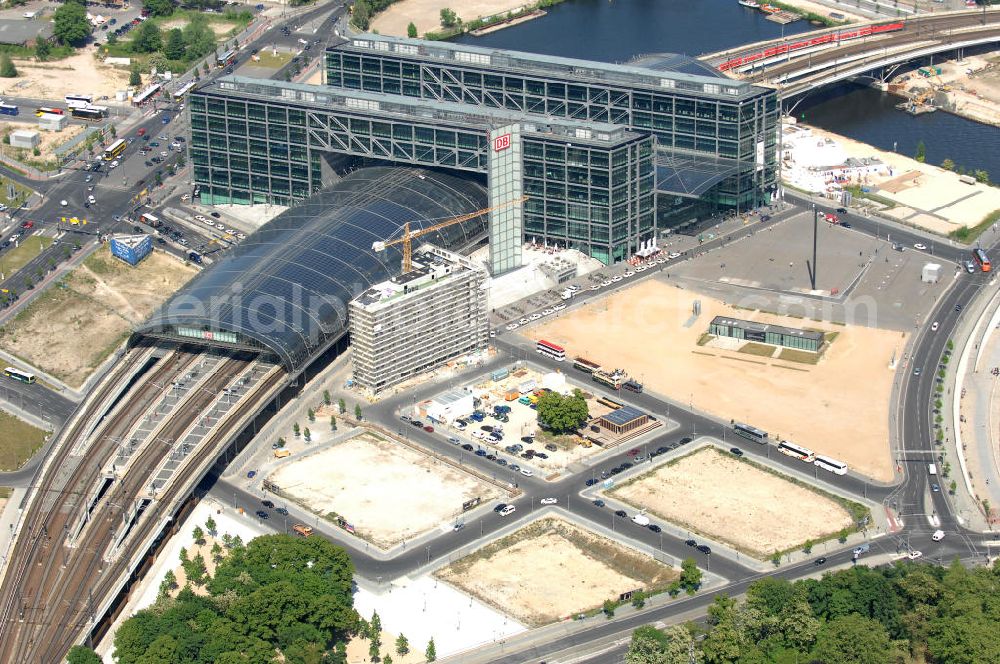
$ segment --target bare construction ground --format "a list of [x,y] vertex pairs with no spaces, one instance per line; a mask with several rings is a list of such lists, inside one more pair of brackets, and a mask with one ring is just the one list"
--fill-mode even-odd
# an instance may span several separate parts
[[28,97],[44,99],[59,99],[68,94],[85,92],[114,99],[115,92],[128,88],[129,72],[128,67],[115,67],[104,64],[97,59],[92,49],[86,47],[74,55],[54,62],[38,62],[33,59],[15,59],[19,77],[12,79],[5,79],[4,86],[0,91],[3,95],[15,97]]
[[91,372],[101,364],[127,336],[134,327],[143,321],[163,302],[195,274],[194,269],[165,254],[155,251],[135,268],[110,255],[109,247],[101,248],[75,269],[59,284],[53,284],[25,309],[0,329],[0,347],[75,388],[82,385]]
[[466,23],[481,17],[505,14],[509,11],[519,9],[530,3],[523,0],[464,0],[458,3],[450,3],[446,0],[402,0],[391,5],[384,11],[378,14],[372,22],[372,29],[383,34],[399,36],[406,36],[408,23],[413,22],[417,29],[419,35],[441,29],[440,12],[442,8],[450,7]]
[[539,520],[436,572],[436,577],[453,585],[526,624],[537,626],[557,621],[576,613],[594,608],[628,590],[658,588],[666,585],[679,576],[674,569],[613,541],[602,537],[560,518],[551,517]]
[[[788,439],[848,463],[852,469],[881,481],[892,480],[893,470],[888,441],[888,411],[893,372],[888,366],[894,352],[901,358],[907,335],[903,333],[851,325],[843,326],[740,309],[706,296],[679,289],[655,280],[647,280],[636,286],[583,306],[530,331],[533,339],[544,339],[564,346],[571,357],[581,355],[602,365],[625,369],[651,389],[722,418],[743,421],[769,431],[772,439]],[[806,327],[841,333],[816,365],[752,356],[727,349],[698,347],[698,341],[716,315],[801,328]],[[701,300],[702,314],[695,320],[691,315],[693,300]],[[844,422],[850,422],[849,434]]]
[[283,465],[268,478],[280,487],[281,493],[315,513],[332,518],[339,515],[355,527],[357,535],[382,548],[389,548],[452,520],[461,513],[463,502],[479,497],[485,502],[502,495],[499,489],[401,443],[391,441],[373,433],[364,433],[297,461]]
[[692,531],[733,546],[760,559],[765,559],[777,551],[783,551],[799,546],[808,540],[818,540],[852,525],[852,515],[835,500],[746,463],[713,447],[707,447],[612,489],[610,495]]

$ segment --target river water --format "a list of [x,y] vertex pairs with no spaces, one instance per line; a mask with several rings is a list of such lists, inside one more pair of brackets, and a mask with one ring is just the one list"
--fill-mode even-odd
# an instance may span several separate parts
[[[568,0],[547,10],[548,16],[479,37],[465,35],[455,40],[460,43],[612,62],[624,62],[638,55],[659,52],[683,53],[694,56],[757,41],[806,31],[812,27],[803,20],[783,27],[766,20],[760,12],[739,6],[735,0]],[[925,142],[927,163],[940,164],[946,157],[967,168],[983,168],[1000,181],[1000,128],[986,126],[943,112],[912,116],[895,109],[898,97],[849,83],[813,93],[794,110],[796,116],[823,128],[886,149],[913,156],[919,141]]]

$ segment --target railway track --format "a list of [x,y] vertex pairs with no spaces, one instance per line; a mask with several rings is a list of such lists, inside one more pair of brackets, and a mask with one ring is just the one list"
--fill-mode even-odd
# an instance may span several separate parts
[[[171,381],[188,369],[198,356],[194,353],[177,351],[158,361],[147,381],[118,398],[129,400],[129,405],[98,425],[93,434],[94,442],[83,457],[71,456],[81,434],[92,420],[95,408],[104,408],[105,400],[139,367],[134,363],[149,361],[146,352],[127,361],[100,384],[93,398],[87,400],[55,448],[55,453],[42,469],[25,525],[15,544],[0,593],[0,662],[59,662],[66,651],[52,657],[33,655],[35,648],[45,640],[45,626],[57,626],[60,631],[79,625],[78,618],[67,619],[67,613],[80,614],[80,606],[75,606],[84,596],[90,605],[90,596],[85,585],[92,584],[99,568],[77,588],[83,595],[68,595],[52,591],[65,570],[72,571],[71,562],[83,558],[100,559],[100,549],[87,540],[74,550],[62,545],[70,524],[85,508],[87,493],[97,482],[104,462],[110,459],[117,448],[116,438],[129,429],[139,418],[165,382]],[[108,497],[95,519],[103,516],[112,500]],[[128,485],[129,478],[122,478],[119,487]]]
[[[145,481],[169,452],[170,447],[154,443],[145,446],[124,478],[100,505],[93,518],[85,555],[73,556],[57,573],[50,557],[50,571],[57,574],[45,585],[48,596],[58,598],[79,598],[50,620],[43,623],[27,642],[21,639],[22,649],[13,652],[16,661],[59,662],[76,639],[79,632],[93,618],[94,597],[102,598],[101,588],[118,579],[111,564],[106,570],[102,555],[114,539],[118,527],[124,527],[124,519],[119,517],[125,506],[134,505],[145,488]],[[203,410],[216,399],[216,392],[227,385],[248,364],[249,359],[226,359],[202,387],[176,415],[167,420],[158,438],[174,441],[198,418]],[[158,503],[146,520],[157,524]]]

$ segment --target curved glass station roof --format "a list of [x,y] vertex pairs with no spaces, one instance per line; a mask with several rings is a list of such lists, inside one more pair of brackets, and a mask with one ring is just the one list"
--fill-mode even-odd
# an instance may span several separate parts
[[[215,264],[205,269],[163,305],[133,336],[178,339],[224,347],[253,348],[273,352],[289,371],[297,371],[347,331],[347,303],[358,293],[400,272],[402,244],[375,253],[372,243],[400,237],[403,224],[409,221],[411,231],[487,206],[485,187],[475,181],[429,170],[393,167],[376,167],[357,170],[329,188],[274,218]],[[414,248],[426,241],[453,251],[472,242],[486,231],[486,216],[452,226],[414,240]]]

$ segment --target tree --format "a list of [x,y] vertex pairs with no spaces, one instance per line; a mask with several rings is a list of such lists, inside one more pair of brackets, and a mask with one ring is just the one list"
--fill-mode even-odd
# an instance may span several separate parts
[[689,557],[682,562],[682,570],[680,578],[680,584],[689,594],[693,594],[700,587],[702,580],[702,572],[697,566],[696,562],[693,558]]
[[945,158],[940,166],[946,170],[953,171],[955,168],[955,162],[949,158]]
[[172,0],[143,0],[143,7],[148,10],[151,15],[156,16],[170,16],[173,12],[175,8],[174,4]]
[[165,595],[172,591],[178,587],[176,576],[172,570],[168,570],[164,576],[164,577],[159,588],[159,594]]
[[640,609],[645,606],[646,597],[646,593],[640,590],[633,592],[631,599],[631,603],[634,608]]
[[186,44],[184,39],[183,32],[180,28],[174,28],[169,31],[166,43],[163,50],[165,56],[171,60],[183,60],[186,52]]
[[372,12],[367,0],[356,0],[352,8],[352,23],[362,31],[367,31],[370,26],[370,21]]
[[[691,633],[683,626],[675,625],[667,628],[662,632],[651,626],[643,626],[634,630],[628,650],[625,657],[626,664],[687,664],[692,661],[689,656],[693,643]],[[702,662],[700,654],[696,649],[694,662]]]
[[850,614],[834,618],[820,628],[811,656],[828,664],[883,664],[892,660],[893,647],[886,629],[880,622],[857,614]]
[[223,555],[223,550],[217,541],[213,543],[210,552],[213,560],[216,564],[222,559]]
[[346,406],[345,402],[343,398],[338,399],[338,406],[339,412],[342,416],[346,411]]
[[209,516],[205,522],[205,526],[208,532],[214,537],[217,533],[217,524],[212,516]]
[[307,411],[307,416],[310,422],[314,422],[315,420],[315,411],[311,408],[310,407]]
[[[200,58],[216,51],[215,35],[203,14],[194,14],[183,29],[183,34],[186,47],[186,56],[192,59]],[[206,75],[210,69],[210,62],[204,62],[204,70]]]
[[67,655],[67,664],[102,664],[101,658],[92,649],[78,645],[71,648]]
[[140,26],[132,40],[131,45],[133,51],[140,53],[152,53],[160,49],[163,44],[161,31],[155,23],[148,21],[144,21]]
[[987,171],[982,169],[976,169],[973,174],[975,178],[978,182],[987,184],[990,182],[989,175]]
[[609,620],[614,616],[617,605],[616,601],[608,599],[603,602],[602,611]]
[[296,422],[294,423],[293,424],[293,434],[297,437],[300,435],[301,431],[300,425]]
[[303,431],[303,436],[306,442],[310,441],[311,439],[311,432],[310,430],[307,426]]
[[925,143],[921,139],[917,145],[915,157],[915,160],[921,163],[924,163],[926,158],[926,147]]
[[440,22],[443,28],[450,28],[456,25],[458,21],[458,17],[454,11],[447,7],[440,10]]
[[408,640],[403,634],[399,634],[395,642],[395,651],[398,655],[403,656],[409,653],[410,650]]
[[355,416],[355,419],[360,421],[362,418],[362,410],[360,404],[355,404],[354,412]]
[[195,543],[200,545],[204,543],[205,539],[204,532],[200,526],[195,526],[192,532],[193,539]]
[[137,62],[132,64],[130,72],[129,81],[130,86],[136,87],[141,85],[141,76],[139,66]]
[[810,554],[814,545],[813,540],[807,539],[803,546],[803,553]]
[[544,427],[556,433],[563,433],[574,430],[583,424],[589,416],[589,412],[585,398],[582,392],[577,389],[570,395],[564,396],[554,391],[542,393],[537,403],[537,411],[539,423]]
[[333,414],[330,417],[330,426],[332,431],[336,431],[337,427],[336,418]]
[[369,648],[369,655],[373,662],[378,660],[381,647],[381,632],[382,630],[380,618],[377,611],[373,611],[372,617],[368,624],[369,626],[368,632]]
[[0,77],[7,78],[13,78],[18,76],[17,70],[8,53],[4,53],[0,59]]
[[51,53],[51,43],[46,39],[40,38],[36,41],[35,50],[35,56],[38,61],[45,61]]
[[328,390],[324,390],[323,393],[323,401],[325,405],[329,406],[331,403],[331,398],[330,394]]
[[56,9],[53,15],[53,35],[60,43],[76,47],[84,44],[91,34],[93,28],[87,18],[87,12],[83,5],[73,2],[66,2]]
[[410,22],[407,27],[407,36],[410,38],[417,38],[418,34],[417,28],[413,22]]
[[431,637],[425,650],[425,658],[428,662],[432,662],[436,661],[436,650],[433,637],[432,639]]

